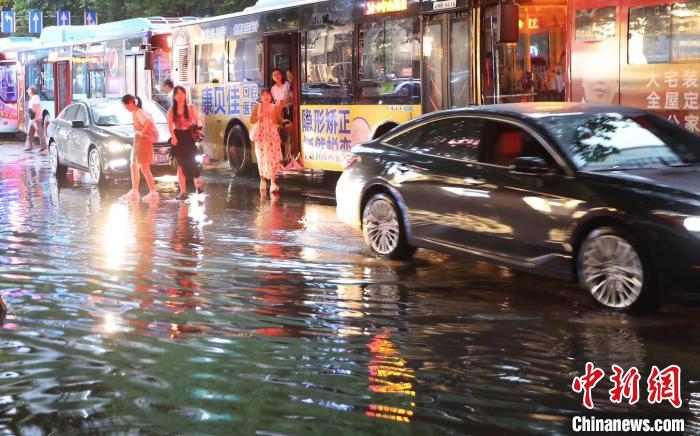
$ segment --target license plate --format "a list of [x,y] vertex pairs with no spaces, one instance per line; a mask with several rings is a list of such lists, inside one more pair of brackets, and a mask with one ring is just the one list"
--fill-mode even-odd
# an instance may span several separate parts
[[159,165],[166,164],[170,164],[170,159],[168,154],[154,154],[154,162]]

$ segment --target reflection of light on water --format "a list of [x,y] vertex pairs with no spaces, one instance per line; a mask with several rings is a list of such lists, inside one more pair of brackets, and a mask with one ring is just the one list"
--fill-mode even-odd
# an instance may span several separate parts
[[337,315],[344,317],[360,318],[364,316],[363,307],[364,309],[363,296],[363,291],[361,287],[357,285],[338,285],[337,293],[340,300],[336,302],[337,307],[341,309]]
[[127,237],[128,219],[128,209],[127,205],[119,203],[115,203],[111,205],[108,215],[106,224],[104,228],[104,250],[107,258],[105,266],[109,269],[118,269],[123,262],[124,258]]
[[[372,392],[384,394],[394,394],[409,397],[415,397],[416,393],[413,387],[415,377],[413,369],[407,367],[407,361],[400,356],[399,351],[391,341],[388,334],[377,334],[368,346],[372,357],[369,367],[369,388]],[[413,410],[382,405],[370,405],[365,415],[370,417],[408,423],[413,415]],[[415,407],[415,403],[411,401],[410,408]]]
[[157,182],[162,183],[176,183],[178,180],[176,175],[162,175],[164,176],[159,176],[154,178]]
[[200,201],[200,196],[203,194],[193,194],[190,199],[188,210],[188,216],[200,227],[209,223],[207,221],[207,216],[205,212],[205,206],[203,201]]
[[107,313],[104,317],[101,330],[105,333],[115,333],[118,329],[118,325],[117,321],[115,317],[112,313]]

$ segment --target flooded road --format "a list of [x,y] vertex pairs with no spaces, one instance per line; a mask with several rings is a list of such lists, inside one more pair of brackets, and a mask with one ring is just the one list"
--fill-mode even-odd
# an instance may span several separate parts
[[700,432],[700,307],[673,303],[654,315],[632,316],[599,311],[576,287],[420,249],[414,262],[384,262],[367,257],[360,234],[336,221],[331,183],[316,181],[283,185],[278,200],[259,195],[255,179],[233,178],[223,171],[206,174],[207,194],[203,202],[176,202],[173,183],[161,183],[161,200],[157,205],[121,203],[118,198],[129,189],[125,184],[96,187],[84,182],[55,182],[48,171],[48,158],[23,153],[18,144],[0,144],[0,293],[8,312],[0,315],[0,434],[84,433],[311,434],[447,434],[570,433],[572,417],[586,412],[571,385],[589,360],[609,373],[612,364],[640,368],[643,396],[650,367],[677,364],[682,368],[682,408],[640,401],[634,407],[609,401],[610,380],[603,380],[593,392],[597,415],[616,414],[635,417],[685,417],[687,434]]

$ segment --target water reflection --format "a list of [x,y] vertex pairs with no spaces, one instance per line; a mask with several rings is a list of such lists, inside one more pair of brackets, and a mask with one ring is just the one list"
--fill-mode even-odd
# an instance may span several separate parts
[[[571,416],[583,410],[578,397],[571,390],[571,381],[588,360],[608,369],[613,362],[623,367],[677,364],[683,368],[683,414],[698,416],[697,307],[677,307],[653,316],[610,315],[593,307],[578,289],[461,258],[421,250],[413,263],[379,261],[367,257],[361,235],[337,222],[333,203],[287,191],[278,198],[260,197],[254,181],[210,174],[206,198],[189,203],[177,202],[166,189],[159,205],[119,203],[123,186],[94,187],[77,182],[52,185],[46,165],[19,162],[20,157],[0,156],[0,174],[14,173],[14,177],[0,179],[0,296],[12,309],[0,326],[0,433],[126,433],[145,428],[154,433],[230,434],[233,424],[239,433],[290,433],[343,431],[357,435],[409,431],[416,434],[455,433],[486,434],[517,432],[567,433]],[[600,411],[650,416],[666,409],[640,404],[633,408],[605,402],[607,386],[602,382],[595,399]],[[456,217],[462,227],[506,235],[509,230],[467,217]],[[568,207],[536,201],[532,209]]]

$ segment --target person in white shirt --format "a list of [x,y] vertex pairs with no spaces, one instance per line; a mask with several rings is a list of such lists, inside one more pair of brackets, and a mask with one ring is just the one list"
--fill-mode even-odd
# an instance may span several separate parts
[[40,152],[46,152],[46,139],[44,134],[41,101],[35,86],[30,86],[27,91],[29,98],[28,104],[29,122],[27,138],[26,137],[25,151],[31,151],[34,143],[35,135],[38,136],[41,148]]
[[166,79],[163,84],[163,91],[166,93],[165,106],[166,111],[173,107],[173,100],[174,84],[171,79]]

